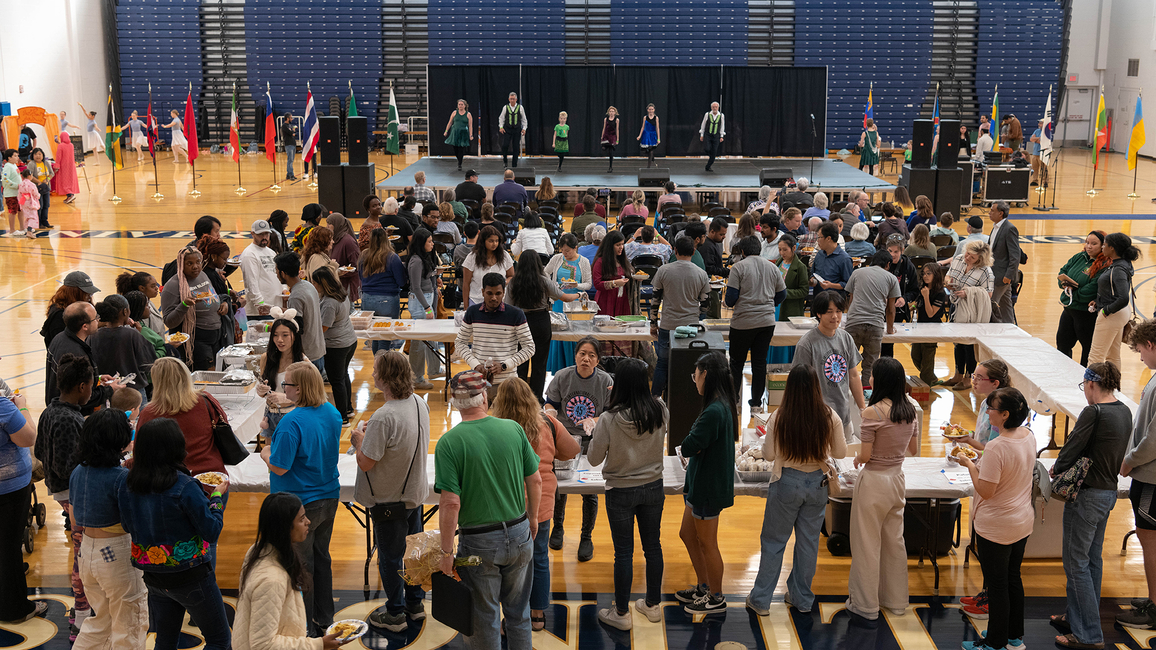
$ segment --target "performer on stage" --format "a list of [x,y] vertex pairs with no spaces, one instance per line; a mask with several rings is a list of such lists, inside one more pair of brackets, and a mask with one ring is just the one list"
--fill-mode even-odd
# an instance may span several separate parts
[[608,173],[613,173],[613,154],[619,141],[619,131],[620,121],[615,107],[610,105],[604,118],[601,139],[602,148],[607,152],[609,163]]
[[[105,149],[103,133],[98,128],[95,120],[97,113],[94,111],[89,111],[82,106],[79,101],[78,104],[87,117],[86,126],[82,147],[89,148],[96,154],[103,153]],[[99,164],[100,155],[94,155],[93,165]]]
[[133,111],[130,116],[130,121],[125,125],[129,127],[131,136],[130,142],[130,146],[136,149],[137,153],[137,161],[143,160],[143,150],[148,147],[148,141],[145,132],[145,124],[139,119],[137,111]]
[[654,104],[648,104],[647,109],[647,114],[644,118],[643,122],[639,135],[636,139],[640,142],[641,149],[648,154],[648,168],[652,167],[654,160],[654,153],[655,149],[661,141],[659,119],[656,114]]
[[178,112],[176,109],[170,111],[172,122],[163,126],[172,130],[172,140],[171,145],[174,152],[174,164],[178,163],[182,157],[188,163],[188,143],[183,132],[183,125]]
[[567,122],[568,117],[567,112],[563,111],[559,113],[559,123],[554,127],[553,144],[553,148],[559,160],[558,171],[561,171],[565,155],[569,152],[568,137],[568,133],[570,128]]
[[705,150],[709,156],[705,171],[710,172],[719,150],[725,136],[725,115],[720,112],[720,103],[712,102],[710,111],[705,114],[700,127],[700,141],[704,143]]
[[512,145],[513,168],[516,168],[520,151],[521,139],[527,128],[527,119],[524,108],[517,101],[517,94],[512,92],[509,95],[509,102],[499,114],[499,131],[501,135],[500,141],[503,158],[503,165],[508,167],[507,154]]
[[875,167],[879,164],[880,158],[880,137],[877,128],[872,118],[868,118],[865,124],[865,128],[858,143],[861,150],[859,168],[861,171],[864,166],[868,166],[870,175],[875,175]]
[[458,171],[462,170],[463,159],[472,141],[473,125],[472,115],[468,111],[468,103],[463,99],[458,99],[457,108],[452,112],[443,134],[446,138],[445,143],[453,147],[458,164]]

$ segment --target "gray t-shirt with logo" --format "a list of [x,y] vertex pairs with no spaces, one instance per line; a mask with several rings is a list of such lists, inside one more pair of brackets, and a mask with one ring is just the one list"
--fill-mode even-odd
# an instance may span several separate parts
[[825,403],[832,408],[842,421],[845,433],[850,432],[851,412],[853,400],[850,389],[850,379],[855,368],[861,361],[861,357],[851,335],[839,328],[832,337],[825,336],[817,327],[804,335],[797,344],[792,366],[807,365],[815,369],[820,377],[821,388]]
[[558,405],[558,419],[572,436],[587,436],[579,422],[588,418],[600,415],[608,402],[613,379],[609,374],[600,368],[596,368],[590,377],[582,378],[573,365],[557,372],[546,390],[546,397],[549,402]]
[[753,256],[744,258],[732,267],[727,282],[727,289],[738,289],[739,296],[734,308],[730,325],[732,329],[747,330],[773,326],[775,322],[775,294],[787,289],[779,268],[773,263],[761,257]]
[[411,509],[420,506],[428,495],[426,464],[430,437],[429,412],[427,403],[415,395],[406,400],[391,400],[375,411],[367,422],[365,436],[360,450],[363,454],[377,463],[369,472],[358,471],[355,487],[355,498],[358,503],[370,507],[376,504],[402,501]]

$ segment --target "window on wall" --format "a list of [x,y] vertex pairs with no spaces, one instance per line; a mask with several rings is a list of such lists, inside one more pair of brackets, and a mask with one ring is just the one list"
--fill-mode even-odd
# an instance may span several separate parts
[[1139,59],[1129,59],[1127,69],[1127,77],[1138,77]]

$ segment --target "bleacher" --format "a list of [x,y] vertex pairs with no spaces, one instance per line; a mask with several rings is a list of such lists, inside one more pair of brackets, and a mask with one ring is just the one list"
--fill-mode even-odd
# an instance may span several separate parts
[[[1062,43],[1063,12],[1059,4],[1048,0],[978,0],[980,28],[979,28],[976,79],[980,114],[990,114],[992,98],[998,83],[1000,116],[1012,113],[1020,120],[1026,141],[1043,115],[1049,87],[1058,77]],[[1058,90],[1053,93],[1053,115],[1060,108],[1054,104],[1058,100]]]
[[560,65],[565,63],[565,0],[429,0],[428,14],[438,18],[429,22],[429,60],[430,64],[513,65]]
[[620,65],[695,65],[714,64],[745,65],[747,61],[747,25],[749,18],[748,2],[744,0],[715,0],[709,3],[698,0],[623,0],[611,3],[611,62]]
[[[201,30],[199,14],[200,0],[120,0],[116,6],[118,50],[120,65],[121,106],[116,106],[122,124],[134,109],[143,115],[149,101],[149,86],[151,82],[154,114],[162,125],[169,122],[169,110],[176,109],[182,113],[191,82],[194,99],[199,95],[202,82]],[[88,109],[103,112],[103,107],[89,104]],[[98,123],[103,124],[105,117],[98,115]],[[162,137],[168,142],[167,132],[162,131]]]

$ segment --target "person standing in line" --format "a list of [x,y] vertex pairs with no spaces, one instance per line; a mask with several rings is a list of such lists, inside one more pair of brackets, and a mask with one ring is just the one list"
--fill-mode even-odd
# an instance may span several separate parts
[[459,357],[471,368],[487,377],[493,393],[499,384],[515,376],[517,367],[531,359],[535,351],[535,344],[525,316],[520,308],[505,304],[506,278],[498,273],[487,273],[482,280],[484,301],[479,304],[471,305],[467,310],[457,333],[455,344]]
[[776,462],[768,488],[761,537],[761,552],[758,572],[752,589],[746,600],[746,607],[760,616],[769,616],[769,606],[781,572],[783,555],[793,530],[795,535],[794,556],[783,600],[803,613],[810,612],[815,601],[811,585],[816,570],[820,532],[828,499],[825,470],[829,458],[843,458],[846,454],[846,444],[839,416],[823,401],[819,375],[810,366],[794,366],[788,376],[782,405],[770,416],[765,427],[768,433],[762,441],[763,459]]
[[[916,323],[941,323],[948,310],[949,299],[943,283],[943,271],[940,265],[930,262],[925,264],[921,272],[923,285],[920,291],[920,296],[913,308],[916,315]],[[912,363],[918,368],[920,379],[930,386],[940,385],[941,381],[936,376],[934,366],[938,342],[912,343],[911,348]]]
[[613,105],[608,108],[603,121],[600,140],[602,149],[607,153],[609,164],[608,173],[613,173],[613,159],[614,153],[619,141],[619,136],[620,120],[618,116],[617,110]]
[[[990,299],[994,285],[994,278],[991,268],[992,256],[990,246],[978,240],[965,240],[962,251],[950,260],[945,283],[950,302],[957,307],[952,317],[953,322],[986,322],[988,315],[984,309],[990,310],[990,300],[984,300],[978,293],[979,288],[986,291]],[[957,390],[967,390],[973,386],[969,376],[976,369],[975,344],[954,344],[955,374],[941,384]],[[958,306],[969,307],[976,306],[965,314]]]
[[639,135],[635,138],[640,142],[640,149],[646,154],[648,159],[647,168],[653,167],[655,150],[661,142],[660,120],[656,114],[654,104],[648,104]]
[[[653,294],[650,306],[650,316],[652,335],[656,336],[657,365],[654,374],[651,391],[654,396],[660,396],[666,391],[667,385],[671,338],[676,328],[698,324],[703,301],[710,297],[710,279],[706,272],[696,266],[690,261],[695,251],[693,241],[687,237],[679,237],[675,242],[676,261],[663,264],[652,278]],[[680,382],[684,379],[680,377],[673,380]]]
[[988,412],[992,425],[1000,429],[1001,434],[986,445],[983,457],[975,462],[963,455],[958,460],[969,472],[977,496],[973,523],[975,542],[981,558],[985,585],[988,597],[988,626],[983,641],[962,643],[963,650],[995,650],[1011,644],[1022,648],[1024,633],[1024,588],[1020,570],[1028,536],[1032,533],[1035,517],[1032,495],[1036,460],[1036,440],[1030,428],[1023,426],[1031,412],[1023,395],[1016,388],[1001,388],[988,397]]
[[839,327],[843,317],[845,301],[841,295],[833,291],[822,291],[813,298],[811,312],[818,321],[818,325],[803,336],[796,346],[792,365],[808,365],[823,377],[821,384],[824,400],[839,416],[843,426],[843,433],[848,442],[854,432],[851,426],[851,400],[862,410],[866,408],[860,374],[854,369],[863,360],[851,335]]
[[[406,267],[391,245],[387,231],[381,227],[372,231],[368,248],[361,253],[358,264],[358,272],[361,279],[362,291],[362,309],[373,312],[377,316],[396,318],[400,317],[400,291],[406,280]],[[397,342],[373,340],[370,346],[375,355],[383,350],[398,348]]]
[[195,248],[189,245],[178,253],[177,272],[166,282],[161,294],[161,309],[166,327],[183,331],[190,339],[183,344],[187,358],[192,362],[194,370],[207,370],[214,366],[216,354],[222,346],[222,316],[229,313],[228,300],[223,301],[202,266],[203,255]]
[[704,148],[708,155],[705,171],[710,172],[726,135],[725,126],[725,115],[719,111],[720,106],[719,102],[712,102],[711,109],[704,116],[699,130],[700,142],[704,142]]
[[593,431],[588,458],[593,465],[603,464],[603,475],[606,481],[606,507],[614,548],[614,601],[610,608],[598,610],[598,620],[618,629],[627,630],[633,628],[629,605],[634,573],[633,558],[635,520],[645,557],[646,596],[635,601],[633,608],[653,623],[661,622],[661,590],[664,565],[661,544],[661,519],[665,501],[662,476],[669,412],[662,400],[648,393],[646,386],[649,371],[645,363],[637,359],[627,359],[617,366],[615,383],[606,412],[599,420]]
[[[1120,475],[1131,478],[1130,499],[1133,510],[1137,537],[1142,545],[1146,584],[1146,598],[1133,600],[1133,610],[1118,615],[1116,621],[1126,627],[1138,629],[1156,629],[1156,579],[1156,526],[1156,464],[1156,381],[1150,379],[1143,389],[1139,406],[1136,411],[1129,448],[1119,470]],[[1156,319],[1142,321],[1134,330],[1129,341],[1129,348],[1139,354],[1141,362],[1150,370],[1156,370]]]
[[503,167],[511,167],[508,163],[508,154],[512,147],[513,168],[516,168],[521,148],[521,141],[528,127],[526,112],[523,106],[518,103],[517,93],[511,92],[508,98],[508,103],[499,113],[498,123],[500,136],[500,142],[503,159]]
[[453,147],[457,163],[457,171],[462,171],[463,158],[468,151],[473,139],[473,118],[469,110],[468,102],[463,99],[459,99],[455,109],[451,114],[443,134],[446,138],[444,143]]
[[741,386],[743,368],[749,351],[752,371],[750,406],[752,413],[764,413],[763,402],[766,380],[766,368],[768,351],[775,329],[775,308],[787,297],[787,286],[777,265],[759,256],[761,245],[753,236],[740,240],[739,245],[743,255],[742,259],[734,264],[728,277],[724,303],[733,310],[730,326],[730,365],[733,382],[736,388]]
[[[32,466],[29,448],[34,446],[37,434],[24,395],[16,393],[8,397],[0,396],[0,518],[6,522],[27,522],[30,508],[30,497],[33,487],[31,479]],[[11,624],[24,623],[37,616],[44,617],[48,612],[48,602],[44,600],[30,600],[21,547],[25,528],[19,525],[0,526],[0,621]]]
[[558,157],[559,162],[557,171],[560,172],[565,158],[569,151],[568,139],[570,126],[567,124],[568,114],[563,110],[558,116],[559,123],[554,127],[552,143],[553,150]]
[[276,254],[269,246],[272,235],[272,229],[268,221],[259,218],[251,225],[251,234],[252,242],[239,255],[243,280],[247,292],[248,304],[253,305],[254,317],[268,317],[271,308],[281,304],[282,286],[277,276],[275,261]]
[[[487,380],[481,372],[469,370],[456,374],[451,381],[451,406],[459,411],[462,421],[441,436],[435,448],[435,490],[439,495],[439,524],[442,556],[439,569],[447,576],[459,575],[471,593],[473,634],[466,643],[475,650],[499,650],[501,646],[500,622],[503,618],[509,648],[528,649],[532,647],[530,614],[531,566],[538,523],[528,513],[538,514],[541,490],[539,460],[520,424],[488,416]],[[477,556],[482,563],[477,566],[464,566],[455,571],[455,559]],[[458,541],[457,553],[453,550],[455,535]]]
[[508,280],[514,276],[513,259],[502,246],[503,236],[495,226],[487,225],[480,229],[473,251],[467,254],[461,265],[463,276],[462,285],[467,307],[483,303],[483,278],[487,275],[493,273],[502,275]]
[[873,119],[869,118],[865,120],[865,126],[858,143],[860,149],[859,168],[860,172],[866,166],[870,174],[874,176],[876,167],[880,161],[880,151],[881,143],[878,129]]
[[821,226],[819,231],[818,248],[811,259],[813,274],[811,281],[816,291],[828,290],[836,292],[845,300],[847,296],[845,285],[849,280],[853,269],[851,258],[839,244],[840,233],[836,225],[829,221]]
[[283,116],[280,129],[281,143],[286,153],[287,160],[286,167],[286,180],[297,180],[294,171],[294,162],[296,153],[298,128],[295,119],[290,111],[286,111]]
[[886,251],[877,251],[871,260],[871,265],[854,271],[846,285],[849,301],[844,329],[850,335],[856,347],[862,349],[861,382],[864,387],[871,386],[871,367],[880,356],[880,349],[883,336],[893,334],[897,299],[901,297],[899,283],[888,269],[892,256]]
[[1050,617],[1052,624],[1068,633],[1056,637],[1056,645],[1075,648],[1102,645],[1104,641],[1099,610],[1103,569],[1103,543],[1108,518],[1117,501],[1118,481],[1117,474],[1129,444],[1132,421],[1131,410],[1114,396],[1120,385],[1120,371],[1109,361],[1086,368],[1081,385],[1089,406],[1082,411],[1071,433],[1067,438],[1050,473],[1054,480],[1086,457],[1092,463],[1075,498],[1068,500],[1064,507],[1063,562],[1066,579],[1067,613]]
[[[407,631],[409,620],[419,622],[425,618],[424,593],[420,586],[405,584],[400,575],[405,547],[405,537],[423,531],[422,506],[428,494],[426,467],[430,433],[428,404],[414,393],[410,365],[401,352],[393,350],[375,356],[372,373],[374,386],[382,393],[384,404],[351,432],[351,445],[355,449],[359,469],[355,489],[355,500],[370,510],[378,552],[378,568],[387,602],[366,618],[372,626],[394,632]],[[400,502],[405,512],[391,511]]]
[[325,340],[320,317],[320,298],[313,284],[300,278],[300,258],[294,252],[286,252],[276,256],[274,261],[277,268],[278,278],[281,282],[289,287],[289,295],[287,301],[287,308],[296,310],[296,318],[301,327],[299,331],[302,338],[304,352],[307,358],[316,365],[322,364],[325,353]]
[[1056,337],[1056,349],[1073,359],[1073,347],[1078,342],[1081,346],[1081,365],[1087,367],[1097,316],[1096,312],[1088,308],[1089,303],[1094,302],[1098,289],[1098,276],[1111,262],[1103,252],[1104,245],[1107,235],[1102,231],[1096,230],[1089,233],[1084,242],[1083,250],[1070,258],[1060,269],[1057,281],[1061,290],[1060,303],[1064,306],[1059,321]]
[[847,611],[870,620],[877,620],[882,606],[895,616],[904,615],[908,604],[907,554],[904,541],[903,522],[905,503],[905,480],[902,467],[903,457],[918,454],[920,442],[916,402],[906,395],[906,375],[901,363],[893,358],[883,358],[876,363],[874,370],[876,381],[868,407],[862,410],[861,448],[854,461],[855,468],[863,467],[854,488],[850,528],[851,546],[860,550],[853,556],[848,583]]
[[518,377],[527,381],[537,400],[542,403],[552,336],[550,312],[555,300],[569,303],[579,296],[575,293],[563,293],[557,284],[549,279],[544,272],[539,253],[533,250],[526,250],[519,258],[514,277],[510,280],[504,302],[522,310],[525,314],[535,348],[534,354],[530,360],[518,366]]
[[990,235],[989,245],[992,253],[992,269],[995,285],[992,295],[993,308],[991,322],[1010,323],[1014,324],[1016,320],[1012,298],[1012,288],[1017,279],[1017,274],[1021,258],[1018,228],[1008,220],[1010,208],[1006,201],[998,201],[990,207],[989,216],[994,225]]
[[601,314],[615,316],[631,314],[632,308],[628,288],[633,269],[625,253],[625,241],[621,232],[615,230],[606,234],[599,245],[591,266],[592,276],[596,290],[595,300],[599,306]]
[[689,459],[684,489],[684,506],[680,534],[695,571],[697,584],[674,594],[690,615],[725,612],[726,602],[722,592],[724,565],[718,545],[719,518],[723,509],[733,506],[735,445],[739,436],[737,398],[726,357],[720,350],[700,355],[696,362],[693,380],[705,406],[681,444],[682,455]]
[[329,267],[322,267],[314,272],[312,282],[319,296],[319,326],[322,331],[325,348],[324,356],[333,395],[333,403],[341,416],[343,425],[348,424],[354,413],[352,402],[352,387],[349,375],[349,365],[357,348],[357,339],[350,317],[351,306],[349,295]]
[[[407,266],[410,290],[408,298],[408,307],[412,319],[431,319],[436,318],[437,297],[443,283],[434,251],[434,243],[430,231],[423,227],[416,231],[411,241],[411,249]],[[432,390],[434,386],[427,376],[431,379],[437,376],[444,376],[445,371],[441,369],[441,360],[436,350],[441,344],[433,342],[411,341],[409,360],[415,379],[415,388],[419,390]]]
[[[189,162],[188,151],[188,142],[184,134],[182,121],[177,110],[174,109],[170,111],[171,121],[163,127],[171,129],[171,144],[174,154],[173,160],[174,164],[178,163],[183,158],[185,163]],[[99,155],[95,158],[99,162]],[[99,164],[97,161],[93,164]]]
[[1120,349],[1125,325],[1129,322],[1129,313],[1135,313],[1135,306],[1130,300],[1134,293],[1133,280],[1134,271],[1133,264],[1140,256],[1140,250],[1133,245],[1130,237],[1123,233],[1112,233],[1106,238],[1102,253],[1111,261],[1097,281],[1098,293],[1095,301],[1089,303],[1089,308],[1098,312],[1091,343],[1089,362],[1094,363],[1112,361],[1119,369],[1121,360]]
[[98,331],[99,318],[94,306],[86,302],[78,301],[65,308],[63,312],[63,322],[65,330],[57,334],[50,345],[46,356],[45,403],[50,403],[62,393],[57,384],[60,363],[69,354],[88,359],[94,373],[91,398],[80,406],[82,415],[87,416],[102,406],[122,384],[112,381],[112,377],[107,374],[96,375],[97,368],[93,352],[88,341]]

